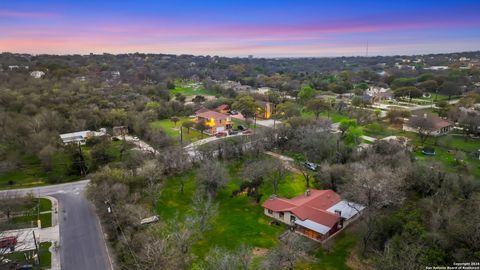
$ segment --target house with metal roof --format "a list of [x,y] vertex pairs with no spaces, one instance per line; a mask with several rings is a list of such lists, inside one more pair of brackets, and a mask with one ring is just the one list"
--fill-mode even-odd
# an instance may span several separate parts
[[85,145],[88,138],[104,136],[106,135],[106,131],[103,130],[98,132],[96,131],[85,130],[87,131],[82,131],[70,133],[60,134],[60,137],[65,145],[69,144],[74,143],[82,145]]
[[311,189],[299,196],[289,199],[273,196],[263,203],[264,213],[271,218],[281,222],[290,226],[298,233],[319,242],[324,242],[340,231],[357,218],[365,207],[361,205],[344,200],[336,193],[332,190],[321,190]]

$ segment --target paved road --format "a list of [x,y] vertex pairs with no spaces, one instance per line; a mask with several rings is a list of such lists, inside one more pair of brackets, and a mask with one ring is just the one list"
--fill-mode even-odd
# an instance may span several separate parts
[[90,180],[86,180],[77,182],[55,185],[25,189],[10,190],[0,191],[0,196],[21,196],[32,192],[36,196],[44,196],[48,195],[54,197],[58,200],[59,206],[60,244],[60,253],[62,269],[71,270],[103,270],[112,269],[103,235],[98,218],[91,203],[85,197],[84,190]]

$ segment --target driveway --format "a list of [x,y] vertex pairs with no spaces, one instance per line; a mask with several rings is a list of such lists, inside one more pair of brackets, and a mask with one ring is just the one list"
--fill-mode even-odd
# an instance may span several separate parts
[[294,159],[287,156],[282,155],[274,152],[269,151],[265,151],[264,153],[273,157],[276,159],[280,160],[286,169],[296,174],[301,174],[301,171],[291,163],[295,162],[294,161]]
[[60,236],[59,252],[60,256],[61,268],[69,270],[100,270],[113,269],[110,257],[108,253],[102,230],[93,206],[85,197],[85,189],[90,180],[83,180],[83,181],[40,187],[32,188],[0,191],[0,196],[23,196],[31,192],[36,197],[47,196],[52,196],[58,200],[58,217]]
[[273,128],[282,124],[282,122],[278,120],[269,119],[267,120],[257,120],[256,123],[258,125],[266,127]]

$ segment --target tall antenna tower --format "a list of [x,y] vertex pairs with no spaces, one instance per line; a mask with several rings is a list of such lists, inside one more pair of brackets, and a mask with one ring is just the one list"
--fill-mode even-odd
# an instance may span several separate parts
[[368,52],[369,48],[369,43],[367,39],[366,50],[366,57],[368,57],[368,56],[369,50]]

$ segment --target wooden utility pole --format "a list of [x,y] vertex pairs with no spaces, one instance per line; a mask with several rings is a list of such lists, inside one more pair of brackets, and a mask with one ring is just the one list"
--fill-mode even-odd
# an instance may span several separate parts
[[35,233],[33,230],[32,232],[34,240],[35,247],[37,255],[37,259],[39,265],[40,263],[40,257],[38,244],[36,238]]

